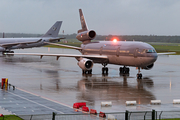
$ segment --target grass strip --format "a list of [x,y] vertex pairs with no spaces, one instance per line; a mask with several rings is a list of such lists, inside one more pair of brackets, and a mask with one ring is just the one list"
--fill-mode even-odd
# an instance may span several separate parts
[[3,117],[0,117],[0,120],[24,120],[19,117],[15,115],[4,115],[4,119]]

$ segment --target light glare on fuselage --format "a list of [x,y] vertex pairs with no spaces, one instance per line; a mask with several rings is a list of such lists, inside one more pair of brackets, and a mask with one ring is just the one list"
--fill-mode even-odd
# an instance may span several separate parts
[[117,41],[117,39],[113,39],[113,42],[116,43]]

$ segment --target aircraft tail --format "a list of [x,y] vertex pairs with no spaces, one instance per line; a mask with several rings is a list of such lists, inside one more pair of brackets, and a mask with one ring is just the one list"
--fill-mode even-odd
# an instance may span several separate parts
[[82,29],[78,30],[78,33],[76,37],[78,40],[83,42],[83,44],[90,43],[92,39],[93,40],[95,38],[96,34],[97,33],[93,30],[88,30],[88,28],[86,24],[84,16],[81,9],[79,9],[80,18],[81,24]]
[[58,21],[46,32],[47,33],[42,36],[43,37],[58,37],[58,35],[62,22],[63,21]]
[[80,18],[82,29],[78,30],[78,33],[85,31],[89,30],[88,29],[87,24],[86,26],[85,18],[81,9],[79,9]]

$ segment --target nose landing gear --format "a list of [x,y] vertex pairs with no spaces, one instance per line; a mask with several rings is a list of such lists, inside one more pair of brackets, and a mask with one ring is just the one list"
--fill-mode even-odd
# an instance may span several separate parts
[[137,79],[142,79],[142,75],[140,69],[140,67],[138,67]]
[[102,68],[102,73],[103,75],[107,75],[108,73],[108,67],[106,67],[107,65],[107,63],[103,63],[101,64],[105,67]]

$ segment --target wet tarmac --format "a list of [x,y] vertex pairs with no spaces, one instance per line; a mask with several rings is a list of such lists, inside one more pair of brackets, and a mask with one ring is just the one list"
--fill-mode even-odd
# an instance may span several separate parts
[[[142,80],[137,80],[136,77],[137,71],[135,67],[130,67],[130,76],[120,76],[118,70],[120,66],[116,65],[108,65],[109,69],[109,74],[106,76],[102,76],[101,71],[102,65],[98,64],[94,64],[92,75],[90,76],[83,76],[81,70],[78,66],[75,58],[61,58],[57,61],[55,57],[44,57],[41,59],[37,56],[25,56],[21,55],[7,56],[0,55],[0,72],[1,78],[8,78],[10,84],[14,85],[17,87],[16,91],[10,91],[18,95],[18,92],[21,96],[23,91],[28,97],[33,98],[33,94],[35,95],[33,100],[39,104],[44,105],[49,107],[49,104],[51,104],[51,108],[56,111],[60,111],[64,113],[73,113],[72,105],[76,102],[86,102],[88,107],[95,109],[99,112],[99,111],[108,112],[124,112],[125,110],[136,111],[150,111],[154,109],[158,111],[163,111],[180,110],[180,104],[173,104],[173,99],[180,99],[180,56],[176,55],[166,56],[159,56],[154,66],[151,70],[142,70],[143,78]],[[38,48],[19,50],[15,50],[15,52],[34,52],[63,53],[80,54],[77,50],[67,49],[50,48],[42,47],[43,48]],[[25,114],[29,112],[24,113],[24,109],[21,110],[16,104],[3,104],[3,102],[0,102],[0,106],[8,110],[18,114]],[[112,107],[101,107],[101,101],[112,101]],[[133,101],[137,101],[137,106],[126,106],[125,101]],[[161,100],[162,104],[160,105],[151,105],[150,102],[152,100]],[[10,96],[4,94],[10,94],[10,92],[6,92],[1,90],[0,94],[3,94],[3,99],[10,98]],[[62,106],[67,108],[69,110],[60,110],[56,107],[57,103]],[[34,111],[33,106],[37,106],[32,102],[29,106],[31,112]],[[42,114],[42,110],[38,109],[35,113],[38,114]],[[40,108],[44,109],[45,114],[50,111],[41,106]],[[18,100],[23,102],[23,99],[18,98]]]

